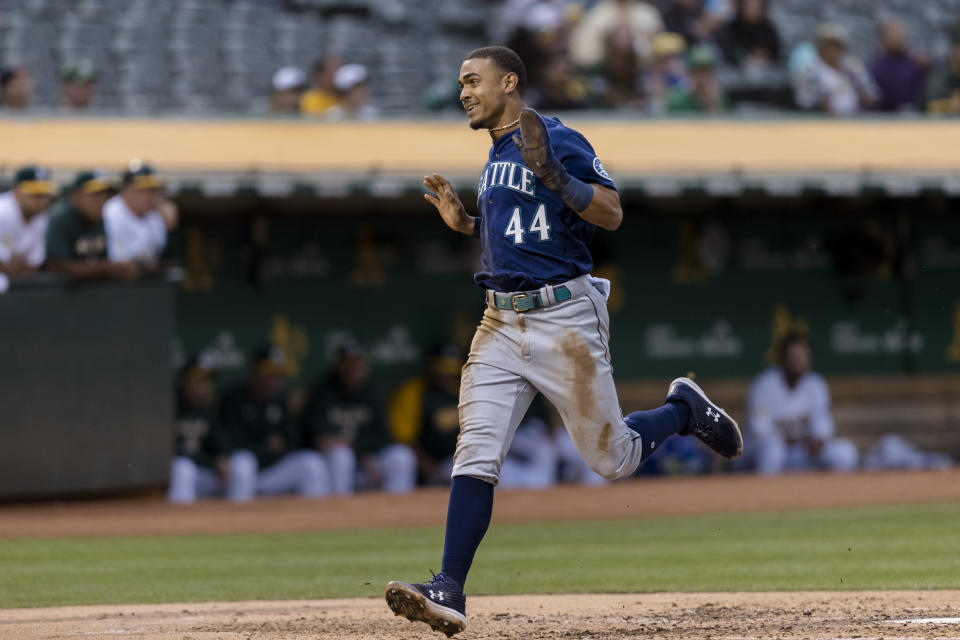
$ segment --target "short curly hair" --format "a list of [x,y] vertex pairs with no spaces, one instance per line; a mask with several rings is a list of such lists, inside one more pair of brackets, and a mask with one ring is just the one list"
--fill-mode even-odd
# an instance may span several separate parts
[[518,93],[522,95],[526,86],[527,80],[527,73],[524,65],[518,54],[508,47],[500,46],[486,46],[474,50],[468,53],[463,60],[478,59],[484,58],[492,60],[500,69],[507,73],[512,73],[516,74],[518,79],[517,86]]

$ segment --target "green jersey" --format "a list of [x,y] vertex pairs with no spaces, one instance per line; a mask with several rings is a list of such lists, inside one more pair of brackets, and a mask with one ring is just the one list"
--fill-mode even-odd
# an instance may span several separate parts
[[79,211],[72,207],[67,199],[63,199],[51,209],[49,222],[46,234],[46,250],[48,258],[76,261],[103,260],[107,259],[107,245],[105,228],[102,220],[91,221],[83,216]]

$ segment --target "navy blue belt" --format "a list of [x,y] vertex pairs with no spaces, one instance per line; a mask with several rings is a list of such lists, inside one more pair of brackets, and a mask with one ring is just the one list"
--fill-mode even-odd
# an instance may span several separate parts
[[[494,306],[499,309],[523,312],[550,306],[548,302],[544,301],[540,291],[539,290],[510,294],[494,292]],[[558,303],[566,301],[572,298],[572,293],[566,286],[562,285],[552,286],[555,301]]]

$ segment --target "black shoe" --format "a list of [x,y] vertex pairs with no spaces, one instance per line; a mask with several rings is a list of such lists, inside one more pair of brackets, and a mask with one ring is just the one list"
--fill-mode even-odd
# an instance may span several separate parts
[[410,584],[393,580],[386,585],[385,596],[388,605],[395,615],[401,615],[412,621],[421,621],[429,625],[432,630],[445,633],[448,638],[461,631],[466,627],[465,605],[466,598],[458,582],[442,573],[436,574],[429,583],[420,583]]
[[734,459],[741,455],[743,448],[742,435],[736,422],[722,409],[713,404],[699,386],[688,378],[682,377],[674,380],[668,389],[667,401],[679,401],[685,403],[689,409],[690,415],[687,427],[679,435],[695,435],[714,451],[723,457]]

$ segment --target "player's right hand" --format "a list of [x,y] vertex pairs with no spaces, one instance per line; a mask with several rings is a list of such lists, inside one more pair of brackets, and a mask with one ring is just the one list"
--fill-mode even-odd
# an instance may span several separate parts
[[424,193],[424,198],[436,207],[445,223],[453,230],[469,235],[473,232],[474,218],[468,215],[463,205],[449,181],[434,172],[431,176],[425,176],[423,182],[424,186],[434,193]]

